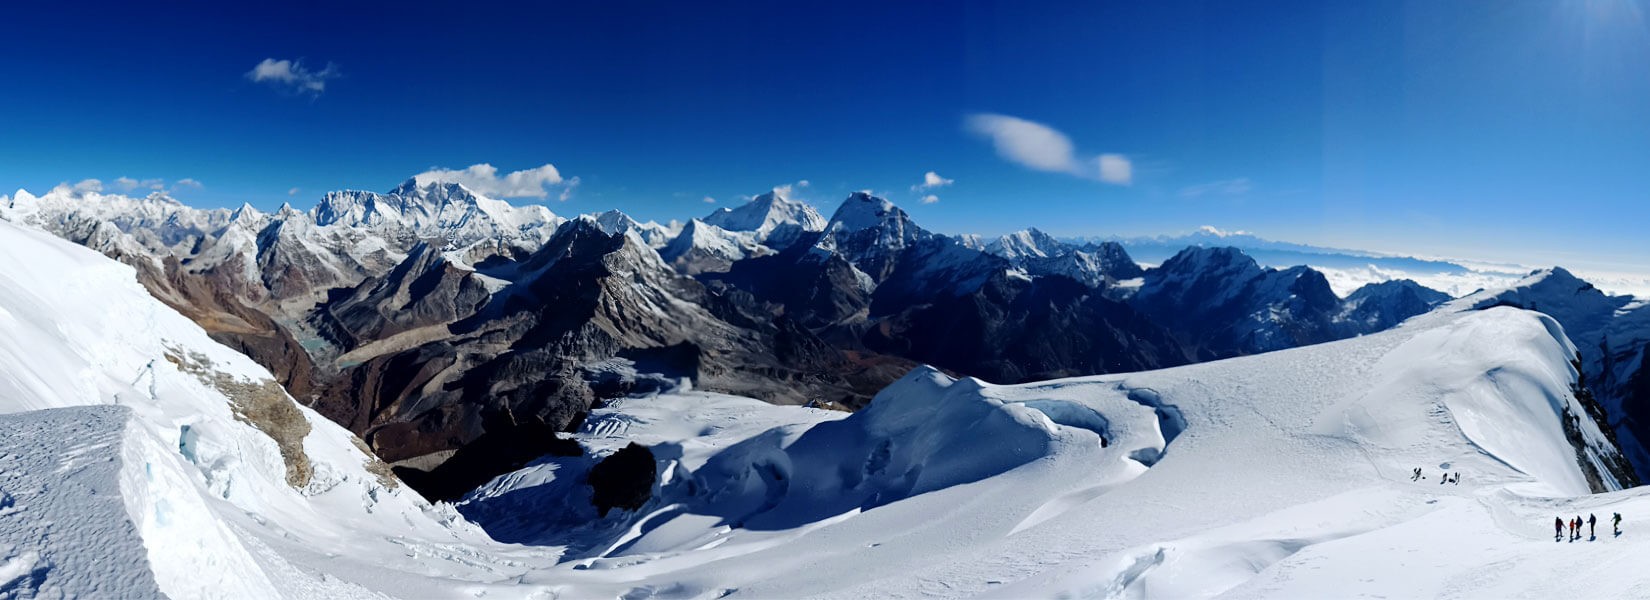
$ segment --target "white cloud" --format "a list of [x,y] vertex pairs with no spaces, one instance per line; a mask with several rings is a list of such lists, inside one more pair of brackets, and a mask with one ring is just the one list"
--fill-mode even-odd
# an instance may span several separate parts
[[252,81],[267,84],[282,90],[295,93],[319,95],[325,90],[326,82],[340,76],[334,64],[329,63],[319,71],[313,71],[305,67],[297,60],[291,60],[266,58],[244,75]]
[[774,186],[772,190],[775,194],[782,198],[790,199],[794,191],[804,188],[808,188],[811,184],[809,180],[804,179],[791,183],[786,183]]
[[716,203],[716,199],[710,196],[704,196],[702,200],[703,202],[708,204],[712,204]]
[[114,186],[124,192],[130,192],[139,188],[144,188],[154,190],[161,190],[165,188],[165,182],[161,179],[144,179],[140,180],[123,176],[114,180]]
[[1130,185],[1132,181],[1132,163],[1128,158],[1120,154],[1109,154],[1101,154],[1097,159],[1099,168],[1099,179],[1104,182],[1120,185]]
[[938,188],[948,186],[954,183],[953,179],[944,178],[933,171],[929,171],[924,174],[924,179],[922,183],[911,187],[912,191],[918,191],[929,190]]
[[198,181],[191,178],[186,178],[177,181],[173,186],[174,191],[179,189],[186,188],[200,189],[204,186]]
[[102,181],[94,178],[88,178],[75,183],[63,182],[53,187],[49,193],[65,195],[73,195],[77,196],[92,193],[99,193],[103,191],[103,186]]
[[[560,173],[553,165],[547,164],[531,169],[516,171],[500,176],[497,169],[490,164],[482,163],[459,170],[434,168],[414,176],[415,183],[421,187],[435,182],[448,183],[458,183],[479,194],[496,198],[549,197],[548,187],[564,183]],[[563,199],[570,197],[570,191],[579,184],[576,177],[569,181],[562,193]]]
[[1243,230],[1224,230],[1211,225],[1203,225],[1198,228],[1199,233],[1200,232],[1218,237],[1243,236],[1253,235],[1251,232]]
[[1193,185],[1185,187],[1180,190],[1180,196],[1187,198],[1194,198],[1209,195],[1240,195],[1248,193],[1252,188],[1252,182],[1247,178],[1236,178]]
[[296,187],[288,189],[287,194],[289,196],[296,196],[300,192],[300,188]]
[[933,194],[925,195],[921,200],[921,204],[932,204],[936,203],[940,200],[938,196]]
[[983,113],[968,116],[964,124],[968,130],[991,141],[998,155],[1002,158],[1033,170],[1062,173],[1119,185],[1132,184],[1132,163],[1125,155],[1113,153],[1102,154],[1091,159],[1080,158],[1071,139],[1060,131],[1041,123],[1006,115]]
[[565,202],[571,199],[575,190],[581,183],[580,177],[574,176],[565,185],[558,196],[558,201]]

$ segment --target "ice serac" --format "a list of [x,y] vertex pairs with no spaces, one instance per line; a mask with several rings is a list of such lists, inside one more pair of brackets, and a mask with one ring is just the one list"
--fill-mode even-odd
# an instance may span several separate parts
[[757,196],[749,202],[734,208],[720,208],[704,218],[704,222],[728,231],[750,233],[755,241],[776,250],[784,250],[806,234],[823,230],[828,222],[813,207],[804,202],[790,199],[785,190],[777,189]]

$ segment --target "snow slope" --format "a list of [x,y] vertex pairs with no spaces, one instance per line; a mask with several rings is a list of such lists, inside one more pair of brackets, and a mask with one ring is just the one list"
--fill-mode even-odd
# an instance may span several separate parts
[[150,297],[127,266],[44,233],[0,221],[0,428],[21,434],[0,438],[6,509],[0,509],[0,576],[26,596],[78,595],[129,583],[135,596],[147,585],[171,597],[370,597],[379,594],[420,595],[426,581],[461,582],[506,578],[516,559],[476,560],[463,555],[491,542],[446,508],[432,507],[383,473],[350,433],[291,401],[262,367],[211,340],[197,325]]
[[[796,415],[793,409],[744,407],[728,397],[681,395],[629,400],[595,413],[580,440],[600,454],[619,447],[615,432],[655,447],[662,481],[653,502],[633,515],[599,520],[566,498],[589,459],[548,461],[496,481],[470,499],[463,509],[499,536],[521,532],[523,512],[579,524],[521,537],[568,548],[569,571],[534,573],[531,581],[559,581],[580,595],[642,597],[881,597],[934,596],[1198,598],[1230,593],[1240,597],[1338,597],[1351,595],[1504,597],[1521,586],[1542,586],[1544,574],[1510,577],[1504,564],[1551,559],[1553,542],[1542,537],[1554,514],[1650,505],[1634,491],[1591,497],[1588,470],[1614,451],[1591,421],[1579,421],[1578,446],[1569,441],[1559,419],[1581,410],[1571,391],[1573,349],[1554,320],[1534,312],[1499,309],[1428,314],[1390,332],[1292,350],[1152,372],[1001,387],[920,369],[880,394],[869,408],[850,416]],[[1569,562],[1604,561],[1623,569],[1636,538],[1564,546]],[[1632,582],[1619,578],[1598,589],[1606,595],[1635,596]],[[1462,484],[1440,485],[1443,471],[1461,473]],[[751,421],[775,419],[775,428],[757,432]],[[1413,467],[1423,467],[1426,480],[1408,480]]]

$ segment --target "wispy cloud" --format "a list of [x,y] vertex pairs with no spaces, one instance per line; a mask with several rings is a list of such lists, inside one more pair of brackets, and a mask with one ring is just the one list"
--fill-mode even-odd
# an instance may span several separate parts
[[925,195],[921,200],[921,204],[933,204],[939,202],[940,200],[938,196],[933,194]]
[[1113,154],[1109,153],[1100,155],[1097,160],[1099,179],[1104,182],[1120,185],[1128,185],[1132,183],[1132,163],[1128,158],[1120,154]]
[[252,81],[266,84],[286,92],[317,96],[324,92],[328,81],[341,76],[336,66],[330,63],[318,71],[307,68],[298,60],[266,58],[245,74],[246,78]]
[[715,198],[707,195],[702,198],[702,201],[707,204],[714,204],[717,202]]
[[147,178],[141,179],[123,176],[114,179],[106,186],[100,179],[88,178],[72,184],[67,182],[61,184],[54,189],[80,194],[109,191],[124,194],[140,191],[151,192],[175,192],[185,189],[199,189],[204,186],[197,180],[190,178],[181,179],[169,184],[164,178]]
[[[434,168],[414,176],[415,184],[422,186],[437,182],[444,183],[458,183],[479,194],[496,198],[548,198],[550,187],[563,184],[564,180],[558,170],[549,163],[535,168],[511,172],[501,176],[497,168],[487,163],[480,163],[459,170]],[[558,198],[565,200],[571,197],[571,191],[580,183],[576,177],[567,181]]]
[[292,187],[287,191],[287,195],[290,197],[298,195],[301,190],[297,187]]
[[1062,173],[1118,185],[1130,185],[1132,181],[1132,162],[1123,154],[1109,153],[1089,158],[1080,157],[1072,140],[1065,134],[1045,124],[1002,114],[980,113],[965,118],[965,129],[990,141],[999,156],[1006,160],[1037,171]]
[[1251,181],[1247,178],[1236,178],[1209,182],[1183,187],[1179,193],[1182,198],[1195,198],[1210,195],[1241,195],[1250,192],[1253,186]]
[[570,179],[562,189],[558,196],[558,201],[565,202],[571,199],[576,189],[583,183],[579,177],[575,176]]

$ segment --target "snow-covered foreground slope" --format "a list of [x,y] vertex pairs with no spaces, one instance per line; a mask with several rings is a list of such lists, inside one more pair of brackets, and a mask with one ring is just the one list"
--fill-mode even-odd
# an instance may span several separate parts
[[[1573,349],[1551,318],[1500,307],[1486,311],[1429,315],[1391,332],[1306,348],[1154,372],[1000,387],[920,369],[879,395],[871,407],[852,416],[775,407],[704,393],[633,399],[594,413],[580,441],[602,453],[631,440],[654,446],[663,482],[654,500],[635,515],[599,520],[576,496],[588,459],[554,459],[496,481],[473,496],[462,509],[502,537],[567,548],[564,566],[527,578],[593,596],[718,597],[1054,596],[1188,598],[1218,596],[1344,597],[1350,595],[1507,597],[1522,589],[1561,590],[1545,573],[1508,567],[1549,561],[1622,567],[1639,548],[1638,537],[1558,544],[1546,536],[1555,515],[1650,508],[1650,500],[1629,492],[1587,497],[1591,486],[1615,487],[1597,465],[1613,452],[1592,422],[1578,419],[1573,444],[1560,420],[1583,410],[1571,394]],[[1632,582],[1618,579],[1591,591],[1633,596]],[[1461,484],[1439,484],[1444,471],[1460,474]],[[1422,467],[1426,479],[1409,481],[1414,467]]]
[[[919,368],[852,415],[689,391],[619,401],[594,412],[578,440],[601,456],[633,441],[651,446],[661,477],[653,499],[639,511],[596,516],[583,478],[594,458],[548,458],[478,489],[459,509],[498,539],[490,539],[445,506],[431,508],[385,478],[348,433],[294,403],[250,360],[212,342],[200,328],[146,295],[127,267],[41,233],[0,222],[0,433],[0,589],[18,595],[166,594],[175,597],[886,597],[895,596],[1101,597],[1554,596],[1585,580],[1589,596],[1643,597],[1632,561],[1650,551],[1650,537],[1634,526],[1650,508],[1650,493],[1587,493],[1616,487],[1607,441],[1574,396],[1573,347],[1552,319],[1515,308],[1434,312],[1384,334],[1155,372],[997,386]],[[1554,516],[1618,511],[1627,516],[1627,535],[1563,543],[1548,537]],[[1460,474],[1460,484],[1439,484],[1445,471]]]
[[0,433],[0,583],[7,595],[152,597],[157,591],[173,597],[324,597],[419,596],[432,580],[452,588],[466,581],[497,581],[521,569],[517,560],[504,556],[470,557],[491,542],[449,509],[432,507],[389,477],[348,432],[295,403],[252,361],[212,341],[200,327],[154,299],[137,283],[131,268],[42,232],[0,221]]

